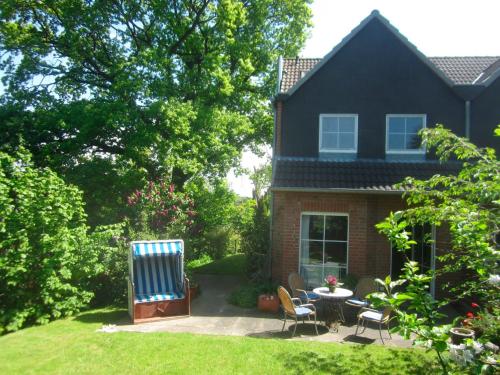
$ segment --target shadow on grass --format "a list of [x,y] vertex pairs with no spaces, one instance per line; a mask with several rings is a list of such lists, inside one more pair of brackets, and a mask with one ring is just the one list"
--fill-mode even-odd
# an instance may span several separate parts
[[433,362],[410,350],[400,350],[388,348],[384,348],[379,351],[371,351],[366,349],[370,347],[362,345],[354,345],[350,348],[351,352],[347,355],[339,352],[328,355],[324,355],[309,351],[305,351],[294,354],[289,354],[279,358],[283,361],[284,367],[292,374],[317,373],[334,373],[363,374],[370,373],[371,375],[380,374],[415,374],[420,375],[433,373],[438,370]]
[[97,323],[108,324],[114,324],[119,325],[130,324],[127,310],[119,308],[114,309],[106,310],[95,310],[87,312],[82,313],[75,317],[75,320],[84,323],[89,323],[93,324]]

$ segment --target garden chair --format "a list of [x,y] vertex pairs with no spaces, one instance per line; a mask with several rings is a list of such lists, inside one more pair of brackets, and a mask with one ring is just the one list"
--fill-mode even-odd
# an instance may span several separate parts
[[298,298],[304,303],[314,303],[320,300],[320,296],[312,291],[307,291],[305,285],[304,280],[299,274],[294,272],[289,274],[288,279],[288,283],[291,291],[294,298]]
[[368,322],[373,322],[378,324],[380,337],[383,344],[385,344],[382,335],[381,329],[383,324],[387,326],[388,331],[390,339],[392,339],[389,326],[392,309],[391,307],[387,307],[382,310],[384,311],[379,311],[365,307],[361,309],[358,315],[358,321],[356,330],[355,335],[357,336],[360,323],[363,327],[361,334],[365,331]]
[[287,316],[289,316],[295,320],[295,324],[292,336],[292,338],[295,334],[298,322],[298,319],[302,319],[303,323],[305,323],[305,318],[307,317],[309,321],[311,316],[315,317],[314,318],[314,325],[317,336],[318,335],[316,315],[316,309],[314,305],[309,303],[307,304],[301,304],[300,298],[292,298],[288,292],[284,287],[280,286],[278,289],[278,294],[284,313],[284,323],[282,329],[282,333],[285,327],[287,319]]
[[346,300],[346,304],[353,307],[360,309],[364,307],[369,307],[370,303],[366,300],[366,296],[377,291],[377,289],[374,278],[368,277],[364,277],[359,280],[355,289],[354,292],[353,298]]

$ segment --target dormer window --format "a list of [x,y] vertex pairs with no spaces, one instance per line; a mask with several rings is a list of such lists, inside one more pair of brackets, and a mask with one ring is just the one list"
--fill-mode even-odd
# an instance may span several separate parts
[[357,139],[358,117],[356,114],[321,114],[319,124],[319,152],[346,153],[357,153]]
[[421,139],[417,132],[426,127],[426,115],[422,114],[388,114],[386,117],[386,154],[425,154],[425,149],[421,144]]

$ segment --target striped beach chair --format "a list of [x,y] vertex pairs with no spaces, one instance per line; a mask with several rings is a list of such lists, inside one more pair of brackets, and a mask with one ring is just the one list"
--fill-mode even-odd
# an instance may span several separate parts
[[162,318],[190,314],[189,282],[185,277],[183,267],[184,244],[182,240],[156,240],[154,241],[135,241],[131,243],[131,249],[129,259],[129,313],[134,323],[160,319]]

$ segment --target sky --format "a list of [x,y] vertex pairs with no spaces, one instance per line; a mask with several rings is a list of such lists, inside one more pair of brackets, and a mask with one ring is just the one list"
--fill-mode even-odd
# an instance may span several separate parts
[[[376,9],[412,43],[426,56],[500,56],[500,0],[339,0],[315,0],[312,5],[313,19],[313,27],[304,49],[300,54],[301,57],[323,57],[341,41],[354,28],[375,9]],[[230,187],[241,196],[251,197],[252,187],[247,176],[235,176],[232,171],[228,177]],[[255,166],[262,165],[266,161],[245,150],[242,159],[242,166],[251,170]]]

